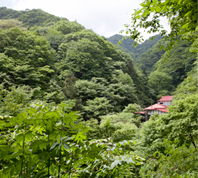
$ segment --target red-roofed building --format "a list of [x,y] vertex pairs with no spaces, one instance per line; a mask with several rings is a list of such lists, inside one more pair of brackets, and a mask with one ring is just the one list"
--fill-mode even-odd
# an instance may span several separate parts
[[168,107],[171,103],[173,98],[173,96],[162,96],[162,97],[159,101],[158,99],[158,103],[150,106],[144,109],[147,113],[149,119],[150,115],[156,114],[154,113],[161,114],[168,113],[167,105]]
[[135,113],[135,114],[139,114],[145,117],[144,118],[143,120],[142,118],[142,122],[144,119],[144,121],[148,120],[151,115],[156,114],[161,114],[168,113],[168,109],[167,105],[168,107],[171,103],[173,98],[173,96],[162,96],[162,98],[156,102],[159,102],[155,104],[148,107],[143,110],[145,111],[140,111]]
[[148,112],[147,113],[148,115],[152,115],[156,113],[159,114],[167,113],[168,112],[167,107],[167,106],[159,104],[155,104],[153,105],[152,105],[144,109],[144,110]]
[[138,111],[140,112],[135,112],[135,114],[141,114],[143,115],[147,112],[143,111]]
[[161,104],[167,106],[171,104],[173,97],[174,96],[162,96],[162,97],[159,101],[158,99],[158,104]]

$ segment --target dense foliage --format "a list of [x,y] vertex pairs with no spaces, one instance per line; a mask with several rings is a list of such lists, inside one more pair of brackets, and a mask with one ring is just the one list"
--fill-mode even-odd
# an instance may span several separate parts
[[[141,55],[142,54],[153,47],[162,37],[159,35],[154,36],[156,37],[152,37],[146,40],[142,43],[138,44],[138,46],[136,47],[132,46],[133,40],[132,40],[128,38],[124,39],[123,40],[124,36],[116,34],[117,35],[110,36],[112,37],[107,38],[108,41],[115,45],[119,45],[118,44],[128,53],[129,53],[134,60],[134,61],[138,61]],[[120,45],[119,43],[122,39],[122,43]],[[152,39],[154,40],[151,40]]]
[[[183,0],[185,1],[177,0],[167,0],[163,1],[153,0],[154,1],[149,0],[145,0],[140,4],[141,8],[136,10],[131,16],[131,25],[125,25],[126,29],[126,33],[130,36],[131,39],[135,40],[135,43],[143,41],[143,36],[141,36],[141,32],[137,29],[141,28],[145,29],[148,33],[158,32],[167,39],[167,38],[171,39],[171,43],[167,47],[167,49],[171,49],[174,45],[177,40],[175,39],[180,35],[185,39],[187,39],[192,42],[196,45],[197,41],[197,0]],[[167,31],[164,28],[160,21],[160,17],[167,17],[170,25],[171,31],[168,35]]]
[[143,71],[145,71],[148,76],[153,70],[154,72],[154,65],[160,60],[162,56],[165,52],[164,50],[159,51],[160,45],[164,43],[162,40],[159,40],[154,46],[146,51],[147,52],[142,53],[138,60],[135,61],[136,65],[140,67]]
[[[17,19],[23,23],[23,26],[30,28],[30,27],[37,26],[49,26],[56,22],[60,20],[61,18],[55,16],[45,12],[40,9],[35,9],[31,10],[27,9],[24,11],[18,11],[10,9],[8,9],[5,7],[0,7],[0,19]],[[62,18],[63,19],[67,20],[68,19]]]
[[[156,40],[151,43],[147,41],[147,45],[140,48],[137,57],[142,53],[138,66],[144,68],[145,73],[136,67],[130,55],[113,45],[104,38],[97,35],[92,31],[86,29],[80,24],[56,17],[40,10],[15,11],[7,8],[0,8],[0,132],[0,177],[6,178],[15,177],[67,177],[99,178],[150,177],[183,177],[196,178],[198,173],[197,165],[198,129],[198,96],[197,92],[198,82],[198,69],[195,55],[188,50],[196,51],[195,43],[190,47],[191,43],[181,39],[179,46],[172,48],[170,58],[164,63],[166,56],[156,50],[159,44],[165,42]],[[151,116],[148,121],[141,123],[142,117],[136,113],[144,107],[153,104],[157,96],[169,94],[175,90],[173,102],[167,114]]]
[[[139,61],[138,62],[139,66],[147,72],[150,73],[149,78],[149,83],[151,87],[155,88],[155,91],[158,96],[158,98],[163,95],[170,95],[176,88],[187,76],[188,72],[192,70],[194,63],[196,60],[196,53],[189,51],[192,49],[191,44],[190,42],[180,39],[178,45],[170,50],[170,55],[167,56],[165,52],[162,56],[163,51],[159,51],[159,45],[154,48],[147,51],[141,56]],[[170,42],[166,42],[167,44]],[[158,41],[161,42],[163,41]]]
[[197,55],[194,53],[190,52],[191,45],[192,43],[185,41],[180,39],[179,43],[177,46],[170,50],[170,54],[166,60],[166,56],[162,56],[160,60],[156,63],[154,68],[158,71],[164,72],[166,73],[173,78],[173,84],[175,87],[179,85],[186,77],[188,72],[192,69],[196,60]]

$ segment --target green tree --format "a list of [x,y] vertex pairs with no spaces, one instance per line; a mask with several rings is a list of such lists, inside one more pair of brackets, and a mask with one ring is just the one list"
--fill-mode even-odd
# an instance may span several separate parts
[[[42,26],[49,23],[49,22],[52,23],[60,20],[60,18],[45,12],[40,9],[33,9],[28,11],[24,11],[19,15],[18,19],[23,22],[24,25],[30,28],[30,27],[37,26]],[[19,13],[17,12],[15,11],[15,13]]]
[[66,70],[62,70],[61,72],[60,70],[60,75],[58,77],[61,82],[62,80],[62,89],[64,93],[64,94],[67,98],[68,99],[75,99],[77,95],[77,91],[75,87],[76,79],[74,75],[71,71]]
[[134,87],[134,83],[132,78],[130,77],[128,73],[122,73],[124,72],[120,70],[116,72],[118,72],[118,75],[114,78],[118,78],[117,79],[118,82],[124,84],[122,85],[127,85],[125,84],[132,86],[130,87]]
[[84,29],[84,27],[76,22],[72,22],[64,20],[60,20],[62,21],[58,21],[54,26],[54,28],[58,31],[63,32],[61,33],[65,35],[67,34],[76,32]]
[[141,166],[140,174],[142,178],[150,177],[150,175],[152,175],[156,177],[179,177],[192,178],[196,178],[198,172],[197,167],[198,157],[194,155],[197,155],[197,150],[188,148],[184,145],[180,147],[177,148],[174,143],[166,141],[164,143],[165,149],[165,153],[160,153],[162,152],[157,151],[152,158],[147,160],[145,165]]
[[93,77],[104,77],[108,79],[111,77],[112,70],[113,68],[111,64],[112,64],[112,59],[106,56],[105,55],[101,45],[95,41],[93,42],[87,39],[83,38],[83,39],[77,41],[77,42],[73,41],[69,43],[68,42],[68,47],[66,56],[65,61],[67,64],[69,68],[74,74],[77,78],[82,79],[89,79],[89,80]]
[[41,89],[46,89],[50,80],[50,76],[56,71],[52,68],[54,61],[53,57],[54,55],[53,51],[51,51],[48,42],[42,37],[34,35],[31,31],[22,31],[16,27],[6,31],[2,31],[0,34],[1,36],[5,36],[0,43],[0,50],[2,54],[0,56],[0,68],[2,69],[1,74],[7,76],[1,80],[0,83],[10,82],[19,85],[28,85],[32,87],[32,88],[41,87]]
[[3,19],[1,20],[0,21],[0,28],[4,30],[6,30],[17,26],[19,28],[24,29],[26,28],[22,28],[22,22],[18,21],[20,20],[14,19],[7,19],[9,20],[5,19],[6,20]]
[[192,95],[192,94],[196,94],[198,87],[198,61],[197,63],[196,61],[195,66],[188,74],[187,78],[178,86],[174,96],[174,98],[179,99],[185,98]]
[[133,113],[137,112],[141,110],[141,108],[138,104],[134,103],[135,104],[130,104],[124,108],[126,109],[123,110],[123,112],[128,113]]
[[169,141],[175,142],[175,146],[178,147],[184,145],[188,148],[192,148],[196,149],[198,144],[197,139],[198,134],[197,133],[197,123],[198,107],[197,109],[198,104],[197,100],[198,94],[193,94],[183,99],[179,99],[174,101],[173,102],[168,110],[169,111],[167,114],[153,115],[148,121],[143,124],[139,134],[141,135],[139,139],[141,145],[140,150],[144,151],[150,156],[152,156],[154,152],[158,151],[164,153],[166,149],[164,143],[165,139]]
[[[173,39],[179,35],[182,35],[183,38],[187,38],[193,42],[197,39],[196,35],[197,21],[197,1],[195,0],[167,0],[163,1],[157,0],[145,0],[140,4],[142,7],[134,12],[131,17],[132,23],[131,25],[125,25],[126,29],[126,33],[134,40],[136,40],[136,42],[140,42],[144,39],[143,38],[138,30],[139,28],[143,28],[147,30],[148,33],[157,32],[164,36],[168,33],[163,29],[163,27],[160,23],[160,17],[167,17],[168,20],[170,24],[171,30],[170,34],[167,35],[167,37],[171,37]],[[169,46],[169,48],[174,45],[174,41],[172,41]],[[192,38],[192,35],[194,35],[194,38]]]
[[109,85],[106,91],[106,94],[105,94],[108,99],[112,101],[112,105],[114,106],[114,110],[117,112],[121,112],[124,108],[124,106],[128,105],[130,103],[136,102],[137,98],[135,94],[136,91],[134,87],[126,84],[118,83],[114,83]]
[[171,128],[171,132],[169,134],[169,139],[173,141],[173,140],[178,141],[178,145],[180,145],[180,146],[185,143],[187,145],[193,145],[196,149],[197,145],[197,139],[198,135],[197,130],[197,124],[198,110],[197,105],[198,107],[198,97],[197,93],[189,96],[183,99],[176,100],[171,106],[169,109],[171,122],[170,123],[170,124],[166,126],[169,131]]
[[125,112],[124,111],[122,112],[108,116],[112,119],[112,123],[114,124],[119,123],[123,123],[127,125],[128,124],[133,124],[137,126],[138,127],[140,126],[141,122],[140,118],[141,119],[142,118],[138,115],[130,112],[129,111]]
[[[81,144],[86,138],[86,128],[81,124],[77,123],[77,119],[80,115],[76,112],[70,112],[75,103],[70,102],[66,104],[62,103],[56,106],[50,104],[34,102],[33,104],[15,117],[5,116],[7,117],[1,116],[0,125],[0,131],[1,135],[0,140],[0,173],[1,177],[35,177],[51,177],[49,176],[61,177],[61,174],[69,178],[80,164],[88,160],[87,158],[91,155],[91,159],[95,159],[95,155],[99,154],[95,152],[92,156],[88,150],[82,149],[86,144]],[[82,162],[79,162],[79,158],[84,158]],[[99,151],[94,144],[91,146]],[[86,149],[89,144],[87,143]],[[8,141],[10,145],[7,145]]]
[[36,99],[39,99],[41,96],[40,92],[40,88],[31,89],[29,86],[25,86],[25,85],[17,87],[13,86],[9,88],[9,90],[5,89],[7,88],[2,85],[4,84],[0,84],[0,91],[1,89],[0,96],[0,115],[3,116],[15,116],[21,112],[26,108],[29,103]]
[[88,126],[89,130],[87,134],[89,139],[107,139],[112,141],[115,142],[127,140],[132,140],[135,136],[136,132],[138,131],[138,127],[136,125],[136,120],[134,119],[134,115],[131,113],[120,113],[116,114],[110,114],[102,116],[101,117],[100,125],[96,119],[91,119],[85,122],[85,125]]
[[55,50],[58,51],[58,49],[59,45],[63,42],[64,38],[64,35],[60,32],[50,28],[47,33],[47,34],[44,35],[45,39],[49,42],[50,46]]
[[80,80],[76,81],[75,86],[75,88],[77,92],[77,95],[82,101],[84,105],[87,100],[92,100],[96,97],[104,97],[105,95],[105,91],[107,88],[108,87],[103,84],[105,83],[98,83],[96,82],[96,78],[94,78],[90,81],[86,80]]
[[148,82],[151,87],[155,90],[157,95],[159,95],[158,98],[159,98],[164,95],[168,95],[171,94],[172,88],[173,90],[172,81],[172,77],[168,75],[169,74],[162,72],[156,71],[152,73],[151,73],[149,77],[149,81]]
[[165,52],[164,50],[159,51],[160,45],[166,45],[164,41],[162,40],[161,40],[157,42],[153,47],[149,49],[145,52],[141,54],[141,55],[137,61],[135,61],[135,65],[136,63],[143,71],[145,70],[147,75],[149,75],[153,70],[154,72],[154,66],[156,63],[156,62],[160,60],[162,56]]
[[[118,46],[116,47],[120,48],[120,46],[134,59],[134,62],[137,62],[142,54],[153,47],[158,41],[162,38],[161,35],[156,35],[154,39],[151,41],[149,40],[153,37],[151,37],[143,42],[144,43],[138,44],[138,46],[136,47],[132,46],[133,40],[129,39],[130,38],[123,39],[122,43]],[[118,45],[118,43],[124,36],[116,34],[117,35],[110,36],[112,37],[107,38],[108,41],[115,45]]]
[[109,99],[108,101],[105,97],[101,97],[99,98],[97,97],[92,100],[87,100],[86,105],[87,106],[83,106],[83,109],[85,113],[85,117],[88,118],[92,118],[96,119],[100,121],[100,116],[108,114],[108,112],[112,112],[113,110],[113,106],[111,105]]
[[194,65],[194,63],[196,60],[197,55],[196,54],[189,51],[189,50],[191,47],[192,43],[189,42],[185,40],[179,39],[179,44],[175,47],[170,50],[170,54],[168,58],[166,58],[166,55],[163,55],[159,61],[155,64],[154,68],[159,71],[167,73],[168,75],[172,77],[172,84],[175,88],[176,87],[186,78],[187,74],[192,68]]

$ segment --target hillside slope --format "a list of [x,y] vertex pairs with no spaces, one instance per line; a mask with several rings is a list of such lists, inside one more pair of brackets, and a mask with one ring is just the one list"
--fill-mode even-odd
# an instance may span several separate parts
[[[41,21],[36,21],[30,17],[35,17],[39,18],[43,13],[45,17],[55,18],[44,11],[34,9],[26,12],[22,11],[17,11],[1,8],[0,15],[2,10],[5,18],[0,23],[13,23],[7,19],[9,17],[15,17],[19,20],[26,15],[30,18],[28,21],[23,20],[21,26],[32,28],[21,29],[17,27],[7,26],[7,29],[0,29],[0,35],[1,39],[0,44],[0,50],[1,54],[0,59],[0,82],[6,90],[12,87],[26,86],[33,91],[37,90],[37,94],[31,96],[35,99],[46,100],[44,101],[58,103],[72,99],[76,101],[75,109],[82,112],[85,119],[95,118],[99,119],[99,116],[105,115],[108,109],[108,113],[114,113],[122,111],[129,103],[137,103],[144,106],[152,103],[155,98],[152,88],[147,84],[148,78],[139,70],[135,67],[132,58],[128,54],[121,50],[116,50],[115,46],[90,30],[85,29],[82,25],[75,22],[71,22],[65,19],[58,19],[49,25],[45,19]],[[16,13],[23,14],[14,16]]]
[[[153,46],[161,39],[163,38],[159,35],[156,35],[154,39],[152,40],[150,40],[151,38],[148,39],[143,42],[144,43],[138,44],[138,46],[137,47],[133,46],[132,47],[133,42],[134,41],[128,38],[123,40],[121,44],[120,45],[124,50],[132,56],[135,62],[139,60],[140,55],[149,49]],[[117,35],[110,36],[112,37],[107,38],[108,41],[115,45],[118,45],[118,43],[124,36],[116,34]]]
[[29,28],[35,26],[49,26],[62,19],[68,20],[65,18],[61,18],[43,11],[41,9],[37,9],[29,10],[28,9],[24,11],[18,11],[6,8],[7,7],[0,7],[0,19],[17,19],[22,22],[25,27]]

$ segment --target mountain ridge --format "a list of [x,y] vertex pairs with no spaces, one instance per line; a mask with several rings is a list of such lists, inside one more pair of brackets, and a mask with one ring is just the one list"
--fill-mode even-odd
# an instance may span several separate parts
[[[138,61],[139,57],[145,52],[149,49],[153,47],[158,41],[162,39],[162,36],[160,35],[156,35],[146,40],[142,43],[140,44],[136,47],[131,44],[133,44],[133,40],[128,38],[124,39],[123,39],[125,36],[118,34],[116,34],[106,39],[114,45],[118,45],[118,44],[118,42],[122,40],[122,43],[120,44],[119,45],[120,46],[128,53],[129,53],[134,60],[134,62]],[[153,40],[150,39],[153,38]]]

